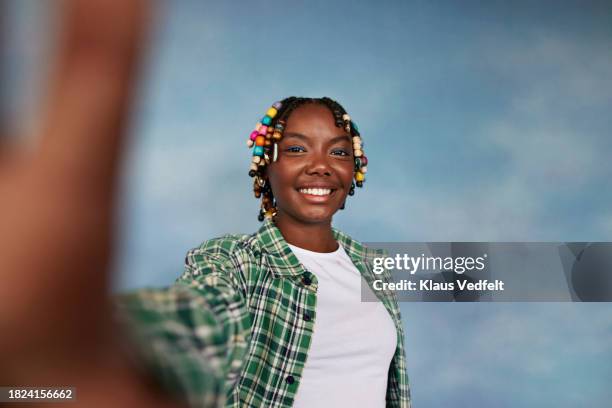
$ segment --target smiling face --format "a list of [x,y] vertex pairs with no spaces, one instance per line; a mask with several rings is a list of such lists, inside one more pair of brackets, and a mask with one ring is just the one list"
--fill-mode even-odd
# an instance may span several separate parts
[[333,115],[326,106],[310,103],[296,108],[289,117],[281,140],[278,146],[278,160],[270,164],[267,170],[267,174],[276,201],[277,217],[304,224],[323,223],[330,223],[333,215],[344,203],[352,183],[354,167],[353,149],[350,135],[341,127],[336,127]]

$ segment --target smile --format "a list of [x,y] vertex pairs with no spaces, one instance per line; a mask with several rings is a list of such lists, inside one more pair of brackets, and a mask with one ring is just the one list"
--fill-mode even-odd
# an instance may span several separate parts
[[302,188],[298,190],[298,191],[303,194],[313,195],[318,196],[327,196],[331,194],[333,190],[332,189],[322,188]]

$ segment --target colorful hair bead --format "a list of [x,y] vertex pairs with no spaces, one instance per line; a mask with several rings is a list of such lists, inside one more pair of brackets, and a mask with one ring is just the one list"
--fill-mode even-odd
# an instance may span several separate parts
[[267,115],[263,117],[261,123],[263,124],[261,125],[269,126],[271,123],[272,118],[269,116]]
[[255,145],[258,146],[263,146],[265,141],[265,137],[260,135],[259,137],[258,135],[255,141]]
[[257,136],[259,135],[259,132],[257,131],[252,131],[250,135],[250,139],[251,141],[255,141]]
[[250,148],[254,145],[254,141],[249,138],[248,140],[247,138],[247,147]]
[[259,130],[259,134],[264,135],[266,134],[267,130],[268,127],[264,125],[262,125]]
[[266,115],[273,119],[276,115],[278,112],[278,111],[275,107],[270,107],[266,113]]
[[365,177],[363,173],[361,172],[356,172],[355,175],[355,180],[359,182],[365,180]]
[[255,146],[253,149],[253,155],[258,156],[263,156],[264,152],[263,146]]
[[274,108],[278,110],[282,107],[282,103],[279,101],[275,102],[272,106]]

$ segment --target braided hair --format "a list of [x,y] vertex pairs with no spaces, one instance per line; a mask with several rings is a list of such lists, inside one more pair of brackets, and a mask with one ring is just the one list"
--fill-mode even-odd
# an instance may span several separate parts
[[354,181],[349,191],[349,195],[353,195],[356,187],[362,187],[365,180],[365,174],[367,170],[367,159],[363,151],[363,143],[357,126],[340,104],[328,97],[318,98],[308,98],[292,96],[275,103],[268,110],[263,118],[256,125],[247,142],[249,148],[253,147],[253,155],[248,176],[254,178],[253,189],[256,198],[261,198],[261,206],[258,218],[262,222],[266,217],[271,218],[276,215],[276,207],[270,183],[264,175],[267,164],[276,161],[278,153],[278,144],[281,139],[289,117],[294,110],[305,104],[316,104],[325,106],[332,112],[336,126],[342,128],[351,135],[353,144],[353,153],[355,165]]

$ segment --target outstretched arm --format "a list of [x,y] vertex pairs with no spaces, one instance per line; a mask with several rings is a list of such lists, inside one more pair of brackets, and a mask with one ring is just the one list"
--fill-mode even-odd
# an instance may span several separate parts
[[145,0],[67,0],[62,3],[63,28],[55,65],[42,115],[39,139],[35,151],[22,152],[4,144],[0,145],[0,359],[0,385],[41,386],[52,384],[77,386],[77,406],[95,407],[138,406],[154,407],[170,405],[125,358],[115,325],[109,299],[109,268],[113,239],[112,225],[118,169],[147,13]]

